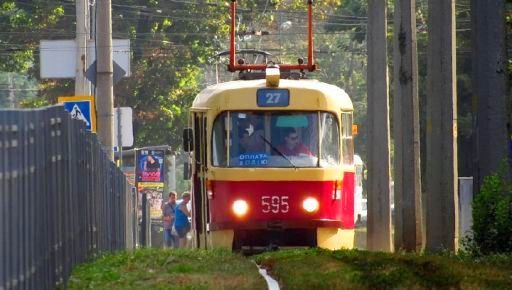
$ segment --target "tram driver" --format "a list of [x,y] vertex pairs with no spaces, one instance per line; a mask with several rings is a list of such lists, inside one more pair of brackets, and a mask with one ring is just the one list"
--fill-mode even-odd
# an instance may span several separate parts
[[284,142],[276,147],[283,154],[287,156],[314,156],[314,154],[301,142],[298,134],[295,128],[289,127],[284,129],[284,133],[283,134],[284,138]]

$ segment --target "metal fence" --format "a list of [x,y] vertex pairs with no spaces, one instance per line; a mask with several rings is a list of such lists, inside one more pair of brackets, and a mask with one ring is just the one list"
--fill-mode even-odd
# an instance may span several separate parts
[[135,212],[133,195],[122,172],[103,153],[95,135],[86,131],[83,122],[71,119],[61,105],[35,110],[0,110],[0,290],[15,289],[53,289],[58,285],[64,285],[70,275],[73,266],[89,259],[100,253],[133,247],[133,216]]

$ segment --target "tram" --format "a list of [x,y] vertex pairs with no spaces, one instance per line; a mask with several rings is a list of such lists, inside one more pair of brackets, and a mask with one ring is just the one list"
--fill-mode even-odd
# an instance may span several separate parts
[[236,250],[283,247],[319,247],[329,249],[352,248],[354,244],[354,192],[355,180],[354,147],[352,130],[353,106],[349,97],[341,88],[315,80],[297,79],[283,79],[282,71],[296,69],[313,70],[312,55],[308,55],[308,62],[295,65],[265,66],[245,65],[240,61],[236,65],[233,41],[230,59],[230,70],[259,71],[260,77],[248,78],[214,85],[203,90],[195,99],[190,110],[190,128],[184,130],[184,149],[189,152],[192,159],[192,201],[194,244],[201,248],[225,248]]

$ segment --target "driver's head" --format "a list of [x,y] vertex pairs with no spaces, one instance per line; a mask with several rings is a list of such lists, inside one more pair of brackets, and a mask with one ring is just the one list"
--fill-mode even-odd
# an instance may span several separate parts
[[295,129],[296,128],[287,128],[284,132],[284,136],[285,145],[289,148],[294,148],[299,142],[299,137]]

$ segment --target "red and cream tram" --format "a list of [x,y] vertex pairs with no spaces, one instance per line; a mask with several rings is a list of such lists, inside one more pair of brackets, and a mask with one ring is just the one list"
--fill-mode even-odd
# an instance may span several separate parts
[[[341,88],[317,81],[301,79],[296,80],[280,79],[279,68],[269,68],[264,79],[240,80],[222,83],[206,88],[195,99],[190,111],[191,128],[185,131],[185,150],[191,152],[192,163],[193,231],[196,246],[203,248],[223,247],[235,250],[264,247],[315,246],[329,249],[352,248],[354,244],[354,154],[352,130],[353,106],[349,97]],[[281,66],[281,70],[294,69],[297,65],[309,70],[313,69],[311,56],[307,63],[291,66]],[[230,60],[230,68],[237,71],[237,66],[242,66],[242,70],[252,68],[234,63],[234,52]]]

